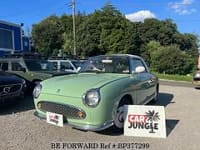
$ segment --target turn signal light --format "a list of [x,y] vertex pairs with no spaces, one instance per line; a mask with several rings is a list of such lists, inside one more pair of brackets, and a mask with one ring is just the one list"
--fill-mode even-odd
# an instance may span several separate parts
[[84,118],[85,114],[81,111],[78,111],[77,115],[81,118]]

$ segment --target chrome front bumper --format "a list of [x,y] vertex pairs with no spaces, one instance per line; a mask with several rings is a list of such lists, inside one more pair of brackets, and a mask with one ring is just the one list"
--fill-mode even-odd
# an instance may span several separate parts
[[200,86],[200,80],[193,80],[192,84],[193,82],[193,85],[198,86]]
[[[74,128],[82,130],[91,131],[101,131],[112,126],[113,126],[114,122],[113,124],[113,121],[107,121],[109,122],[104,122],[103,124],[98,126],[90,125],[79,125],[75,124],[77,125],[69,123],[64,123],[64,125],[73,127]],[[42,120],[45,120],[46,118],[47,117],[41,116],[36,110],[34,113],[35,117],[36,116]]]

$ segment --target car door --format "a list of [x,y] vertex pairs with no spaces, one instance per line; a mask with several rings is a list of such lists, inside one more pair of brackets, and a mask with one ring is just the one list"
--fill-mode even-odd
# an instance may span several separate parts
[[64,71],[71,72],[75,72],[75,69],[69,61],[61,61],[61,70]]
[[[133,79],[137,81],[136,84],[137,82],[136,88],[137,86],[135,93],[136,91],[136,98],[137,104],[143,104],[147,102],[152,98],[153,94],[154,85],[152,85],[153,81],[152,82],[152,77],[145,63],[141,59],[137,58],[132,58],[130,61],[131,67],[131,71]],[[139,73],[135,71],[137,67],[143,67],[146,69],[142,72]]]
[[8,71],[8,64],[10,63],[6,62],[0,62],[0,70],[3,71]]

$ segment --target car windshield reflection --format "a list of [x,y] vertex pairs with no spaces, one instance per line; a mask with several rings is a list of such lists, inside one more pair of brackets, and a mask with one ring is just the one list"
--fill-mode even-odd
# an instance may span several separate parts
[[84,72],[91,72],[108,73],[113,73],[126,74],[130,73],[129,64],[128,58],[127,57],[113,56],[96,56],[98,57],[93,57],[91,58],[87,61],[84,64],[81,68],[79,72],[81,73]]

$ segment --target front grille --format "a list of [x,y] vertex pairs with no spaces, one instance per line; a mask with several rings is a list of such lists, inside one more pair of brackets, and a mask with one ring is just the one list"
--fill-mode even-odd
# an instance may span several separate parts
[[10,84],[8,85],[1,85],[0,88],[0,96],[10,95],[15,94],[21,91],[22,87],[22,84]]
[[51,102],[50,102],[41,101],[37,103],[37,106],[41,111],[46,112],[51,112],[61,114],[66,118],[79,119],[83,119],[87,116],[86,115],[84,111],[80,109],[70,105],[62,104]]

